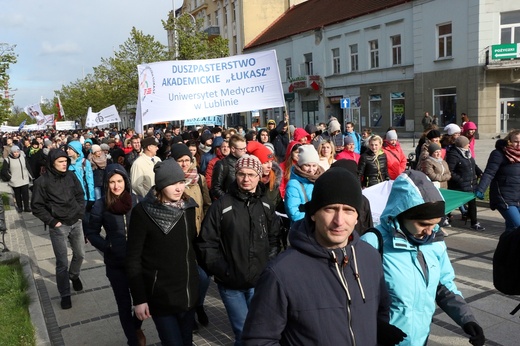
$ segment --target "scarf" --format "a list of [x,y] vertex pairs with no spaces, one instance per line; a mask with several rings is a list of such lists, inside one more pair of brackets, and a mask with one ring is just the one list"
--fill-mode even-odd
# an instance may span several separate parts
[[314,183],[321,174],[325,171],[323,167],[319,166],[315,174],[313,175],[310,174],[302,171],[300,167],[297,165],[294,166],[294,173],[298,175],[309,180],[310,182]]
[[185,202],[181,197],[181,199],[175,202],[164,202],[162,203],[163,205],[179,209],[184,209],[185,203]]
[[469,159],[471,159],[471,151],[469,149],[459,148],[461,147],[456,147],[461,153],[462,154],[464,158]]
[[193,164],[188,171],[189,172],[185,173],[185,177],[186,185],[194,185],[198,184],[199,176],[196,166],[194,169]]
[[113,213],[111,214],[122,215],[127,214],[132,208],[132,198],[131,194],[127,191],[125,190],[122,194],[118,196],[117,200],[111,205],[107,208],[109,212]]
[[29,157],[30,157],[39,151],[40,150],[39,146],[38,148],[33,148],[35,147],[31,146],[29,152]]
[[90,160],[92,164],[94,164],[97,169],[105,169],[107,165],[107,158],[105,154],[103,152],[100,157],[96,157],[96,156],[92,154]]
[[520,149],[515,149],[514,147],[510,146],[506,146],[504,149],[504,153],[506,157],[509,161],[511,163],[516,163],[520,162]]

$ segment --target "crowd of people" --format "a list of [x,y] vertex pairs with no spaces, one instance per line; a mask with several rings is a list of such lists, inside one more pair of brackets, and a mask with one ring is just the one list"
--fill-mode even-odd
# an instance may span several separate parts
[[[211,279],[216,283],[238,346],[277,343],[289,345],[317,344],[408,345],[426,344],[432,318],[437,304],[468,334],[472,345],[484,345],[484,334],[456,286],[444,239],[452,215],[445,213],[440,187],[475,193],[478,199],[490,187],[491,207],[498,209],[505,219],[507,231],[520,226],[519,195],[517,172],[520,161],[520,131],[512,131],[505,140],[499,140],[484,172],[475,163],[474,152],[476,125],[468,120],[462,128],[453,123],[440,130],[430,121],[416,151],[416,160],[411,166],[399,143],[398,129],[391,128],[379,135],[366,128],[358,134],[353,123],[346,123],[344,132],[338,120],[332,117],[327,123],[294,128],[286,115],[280,122],[269,120],[263,129],[205,127],[183,132],[179,126],[156,130],[151,126],[144,134],[114,129],[4,134],[2,178],[13,187],[18,212],[31,212],[47,225],[56,259],[56,280],[63,310],[72,308],[71,289],[82,291],[81,268],[86,246],[93,246],[103,254],[108,278],[113,289],[121,324],[129,345],[144,345],[146,339],[141,327],[143,319],[152,318],[163,345],[192,345],[192,333],[211,323],[203,305]],[[381,224],[373,226],[369,201],[362,194],[362,190],[389,180],[394,181]],[[473,230],[484,231],[477,218],[475,199],[459,208]],[[67,257],[68,240],[73,251],[70,263]]]

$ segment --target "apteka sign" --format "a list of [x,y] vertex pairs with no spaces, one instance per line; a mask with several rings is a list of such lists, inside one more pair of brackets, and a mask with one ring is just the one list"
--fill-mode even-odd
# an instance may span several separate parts
[[284,106],[284,96],[277,62],[276,51],[267,51],[216,59],[160,62],[138,65],[139,83],[139,94],[143,124],[147,124],[165,121],[186,119]]

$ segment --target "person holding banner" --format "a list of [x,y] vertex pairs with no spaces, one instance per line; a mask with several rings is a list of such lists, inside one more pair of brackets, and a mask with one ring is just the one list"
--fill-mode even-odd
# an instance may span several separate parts
[[286,151],[290,141],[288,130],[289,117],[287,113],[284,116],[284,120],[280,121],[278,125],[274,129],[270,130],[269,137],[270,135],[270,142],[273,143],[275,150],[275,154],[277,158],[278,162],[283,162],[285,158]]

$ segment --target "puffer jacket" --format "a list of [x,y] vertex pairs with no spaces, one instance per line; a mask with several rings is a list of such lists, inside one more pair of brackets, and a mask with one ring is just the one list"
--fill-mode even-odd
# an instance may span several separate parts
[[69,170],[75,173],[82,186],[84,190],[84,197],[85,201],[95,201],[94,182],[94,176],[90,161],[85,158],[83,154],[83,149],[81,143],[78,141],[73,141],[69,143],[68,142],[68,146],[73,148],[73,149],[78,155],[76,161],[69,166]]
[[441,159],[436,159],[430,156],[423,160],[421,165],[420,170],[428,176],[432,182],[439,182],[440,188],[446,189],[448,186],[448,182],[451,177],[451,173],[448,166],[447,162]]
[[[105,198],[101,198],[95,202],[90,215],[88,228],[85,230],[85,235],[94,247],[103,253],[105,264],[116,267],[124,267],[126,255],[126,241],[127,229],[130,219],[131,209],[125,214],[115,214],[106,209]],[[106,172],[104,184],[105,192],[108,188],[108,181],[114,174],[118,174],[122,176],[125,182],[125,189],[128,193],[132,193],[130,180],[123,166],[116,164],[111,164],[106,168]],[[134,194],[132,197],[133,207],[138,203],[137,198]],[[101,233],[102,226],[105,231],[106,236],[102,238]]]
[[26,157],[22,150],[20,152],[20,156],[16,159],[11,152],[8,157],[3,160],[9,163],[2,166],[2,170],[6,170],[9,168],[11,175],[11,179],[7,184],[13,188],[28,185],[32,176],[30,166]]
[[265,186],[259,183],[255,193],[245,193],[239,190],[237,183],[233,182],[228,193],[213,203],[205,216],[199,236],[197,246],[201,266],[209,273],[215,276],[215,281],[231,289],[246,289],[254,287],[261,273],[269,260],[277,255],[281,248],[280,237],[280,221],[265,195]]
[[491,152],[485,169],[478,186],[477,190],[483,193],[490,187],[489,193],[490,203],[490,207],[493,211],[498,208],[502,209],[506,209],[510,206],[520,206],[520,163],[511,163],[506,157],[504,153],[504,149],[507,145],[507,141],[500,139],[495,143],[495,149]]
[[155,196],[153,188],[141,203],[137,204],[132,210],[128,231],[126,263],[126,269],[134,306],[147,302],[152,315],[163,316],[189,311],[196,306],[198,299],[199,278],[194,244],[196,237],[195,212],[196,203],[189,197],[183,196],[185,204],[183,209],[178,208],[160,203]]
[[473,157],[468,158],[464,156],[460,149],[457,147],[453,147],[446,153],[446,161],[448,164],[451,174],[451,178],[448,182],[448,187],[449,189],[467,192],[474,192],[477,186],[477,176],[481,176],[482,172],[478,166],[477,167]]
[[[400,175],[394,182],[385,208],[380,218],[381,224],[376,227],[383,240],[383,265],[384,275],[391,300],[390,311],[390,324],[395,325],[408,335],[400,345],[424,345],[427,340],[433,315],[436,309],[436,303],[445,312],[460,326],[471,321],[476,322],[471,310],[454,283],[455,274],[447,253],[447,247],[437,224],[433,231],[434,236],[431,241],[419,246],[412,244],[407,238],[397,217],[401,213],[418,205],[428,202],[443,201],[440,193],[421,171],[409,170]],[[377,237],[372,233],[366,233],[361,238],[378,248]],[[427,273],[421,268],[425,262],[428,268]],[[424,261],[420,261],[419,251],[423,255]]]
[[[389,321],[389,298],[383,276],[380,255],[369,245],[360,240],[357,233],[353,232],[343,255],[342,249],[326,249],[317,243],[313,224],[306,218],[294,224],[289,235],[291,246],[268,265],[255,288],[255,292],[243,330],[242,340],[245,345],[366,345],[376,346],[377,342],[377,320]],[[345,254],[348,261],[343,261]]]
[[221,160],[216,162],[215,166],[213,167],[211,187],[210,194],[212,199],[217,199],[227,193],[229,188],[231,184],[235,179],[235,165],[238,158],[230,154]]
[[[286,187],[284,203],[285,209],[289,219],[293,222],[303,219],[305,215],[305,212],[300,210],[300,205],[304,204],[312,198],[312,194],[315,184],[308,179],[295,173],[293,166],[291,173],[291,177]],[[323,173],[323,168],[321,168]]]
[[407,163],[407,158],[403,151],[399,142],[394,145],[390,144],[389,142],[385,140],[383,145],[383,149],[386,155],[387,161],[387,168],[389,177],[391,180],[395,180],[399,174],[405,171]]
[[367,151],[361,155],[358,164],[358,174],[361,180],[362,187],[369,187],[390,179],[388,174],[387,161],[387,156],[381,148],[379,155],[376,158],[375,154],[368,148]]

